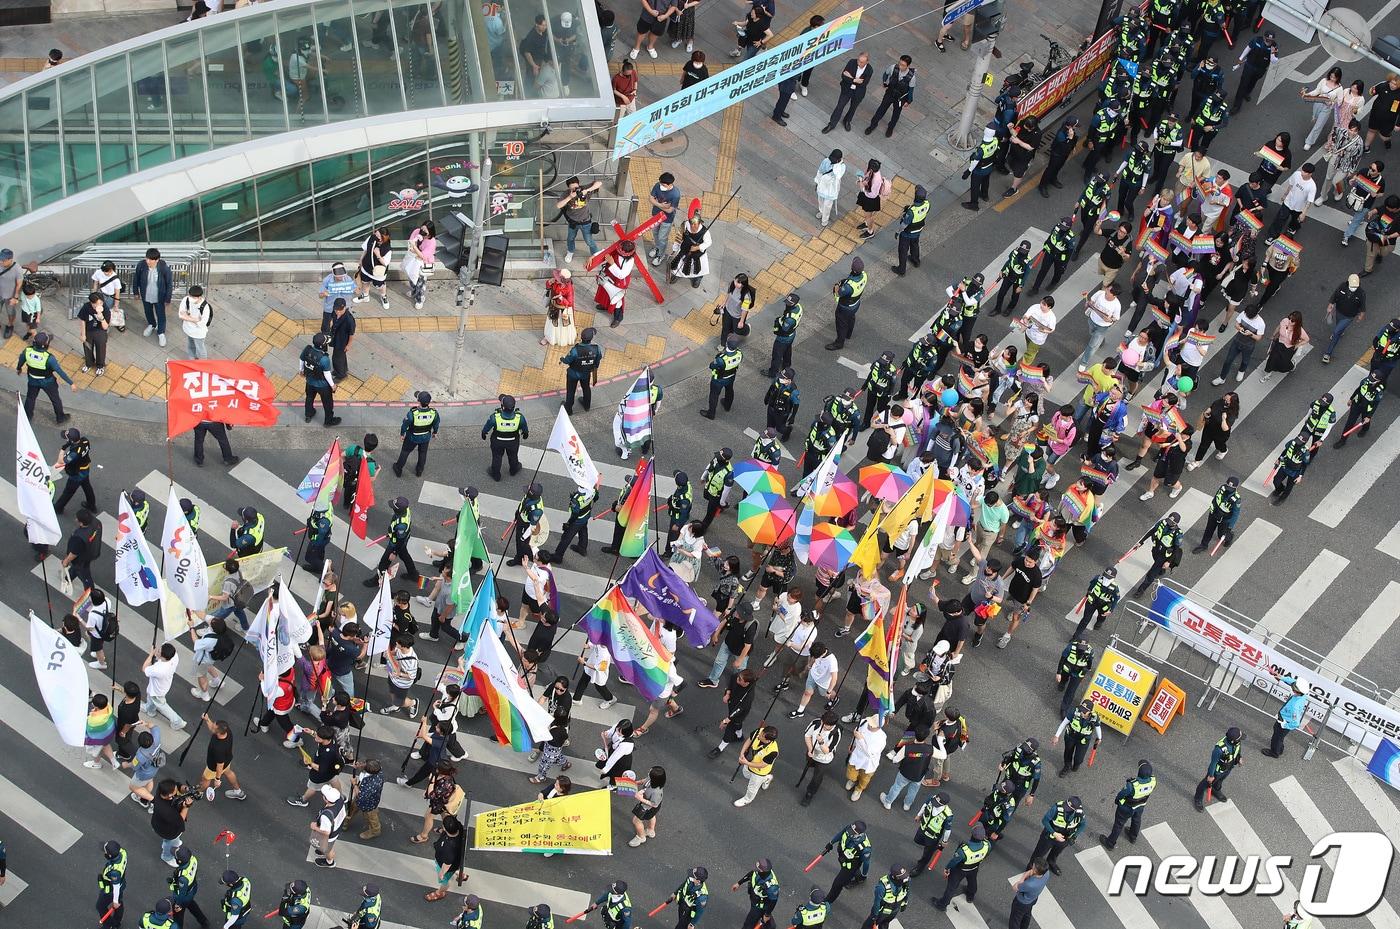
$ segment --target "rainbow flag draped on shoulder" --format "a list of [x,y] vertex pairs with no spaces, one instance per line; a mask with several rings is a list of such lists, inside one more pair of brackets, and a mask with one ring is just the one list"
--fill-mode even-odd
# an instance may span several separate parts
[[649,627],[639,618],[619,588],[614,586],[598,600],[578,624],[591,643],[604,645],[611,655],[619,676],[635,686],[640,694],[648,701],[657,699],[666,688],[672,672],[673,658]]
[[622,403],[620,432],[624,440],[629,446],[636,447],[644,443],[652,434],[651,374],[648,367],[637,379],[627,393]]

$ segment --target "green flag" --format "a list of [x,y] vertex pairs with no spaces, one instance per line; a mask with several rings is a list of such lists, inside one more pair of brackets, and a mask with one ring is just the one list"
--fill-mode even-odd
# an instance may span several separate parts
[[474,558],[483,562],[489,559],[472,504],[469,499],[464,499],[458,518],[456,539],[454,548],[453,581],[452,599],[459,612],[464,611],[470,606],[474,595],[471,579],[471,564]]

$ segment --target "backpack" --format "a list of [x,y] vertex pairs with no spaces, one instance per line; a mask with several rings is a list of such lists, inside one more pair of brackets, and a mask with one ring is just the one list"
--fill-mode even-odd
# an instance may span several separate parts
[[99,527],[94,527],[91,534],[86,541],[86,556],[89,561],[96,560],[101,553],[102,544],[101,539],[101,531]]
[[233,644],[229,635],[226,634],[218,636],[218,641],[210,651],[210,657],[217,662],[221,662],[230,657],[233,651]]
[[250,604],[255,592],[251,584],[246,580],[240,580],[238,586],[233,593],[232,597],[233,603],[238,609],[245,609]]
[[116,640],[119,635],[119,622],[117,616],[112,612],[104,612],[102,624],[99,637],[102,642],[111,642]]

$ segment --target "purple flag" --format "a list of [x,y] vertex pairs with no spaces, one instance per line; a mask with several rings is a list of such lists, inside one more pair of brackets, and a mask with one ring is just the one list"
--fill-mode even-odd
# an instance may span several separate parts
[[636,561],[620,583],[621,590],[645,612],[670,623],[683,631],[692,644],[699,648],[707,645],[712,634],[719,625],[719,619],[681,578],[659,558],[653,547]]

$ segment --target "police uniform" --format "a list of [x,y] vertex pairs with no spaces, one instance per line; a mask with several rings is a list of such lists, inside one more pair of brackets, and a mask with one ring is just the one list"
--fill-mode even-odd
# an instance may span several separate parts
[[33,420],[35,400],[39,392],[45,393],[52,403],[56,420],[60,424],[69,420],[70,416],[64,413],[63,405],[57,386],[57,378],[61,378],[72,387],[73,383],[48,347],[48,342],[44,341],[43,345],[35,344],[26,346],[20,353],[15,372],[26,374],[26,392],[23,406],[27,416]]
[[[484,908],[475,894],[469,894],[464,903],[464,908],[454,919],[450,924],[455,929],[483,929]],[[527,929],[535,929],[538,921],[538,929],[553,929],[552,915],[539,919],[533,912],[530,919],[527,923]]]
[[265,529],[265,517],[259,512],[254,511],[254,518],[241,516],[242,521],[230,531],[230,547],[235,549],[238,558],[244,558],[261,552],[263,548]]
[[919,859],[912,870],[912,875],[917,876],[929,867],[934,855],[945,846],[951,835],[952,815],[951,807],[938,798],[945,794],[936,794],[924,801],[917,815],[917,826],[914,840],[922,849]]
[[381,923],[382,909],[382,898],[376,886],[370,886],[365,889],[373,892],[365,895],[356,909],[351,915],[349,925],[355,929],[379,929]]
[[172,905],[169,900],[163,900],[158,902],[155,910],[144,913],[138,929],[173,929],[178,925],[170,911]]
[[884,353],[871,364],[861,388],[866,394],[867,398],[864,413],[857,428],[857,432],[871,423],[876,413],[885,409],[893,398],[896,389],[898,373],[893,360],[893,356],[888,353]]
[[1240,79],[1233,108],[1237,112],[1245,102],[1249,102],[1253,90],[1264,77],[1274,57],[1275,47],[1272,41],[1273,32],[1267,32],[1263,35],[1256,35],[1248,43],[1242,56]]
[[283,929],[300,929],[305,926],[306,922],[310,915],[310,896],[309,891],[304,882],[296,881],[289,886],[279,903],[278,912]]
[[[226,883],[227,889],[221,901],[221,909],[226,925],[231,929],[239,929],[246,924],[250,912],[251,894],[251,885],[248,878],[236,876],[232,883]],[[233,872],[226,872],[226,878]]]
[[[420,399],[419,405],[412,408],[406,413],[401,423],[400,431],[402,439],[400,452],[393,468],[395,475],[400,477],[411,451],[416,451],[415,476],[421,476],[426,464],[429,444],[438,431],[440,424],[440,417],[437,411],[430,406],[430,396],[427,402]],[[420,393],[420,397],[428,395]]]
[[864,824],[860,822],[858,831],[854,824],[838,833],[828,842],[827,849],[836,849],[838,870],[826,895],[826,902],[834,905],[845,887],[862,883],[867,879],[872,851],[870,839],[864,828]]
[[[69,500],[81,489],[86,509],[95,514],[98,508],[96,498],[90,482],[92,463],[90,455],[90,442],[86,437],[80,435],[67,440],[62,447],[62,466],[66,478],[63,490],[55,502],[55,513],[62,514]],[[70,434],[77,430],[69,430]]]
[[1042,817],[1042,832],[1030,856],[1030,861],[1044,857],[1048,862],[1053,873],[1060,874],[1060,869],[1056,863],[1059,856],[1066,847],[1074,842],[1082,829],[1084,821],[1083,809],[1076,796],[1055,803]]
[[[995,841],[999,839],[1013,817],[1019,803],[1014,794],[1014,785],[1004,781],[985,798],[980,809],[980,824],[985,830],[989,841]],[[1002,787],[1009,787],[1012,789],[1003,791]]]
[[988,128],[984,131],[983,138],[973,149],[970,155],[965,176],[970,178],[970,200],[962,205],[966,208],[976,211],[980,209],[979,200],[990,200],[989,189],[990,181],[1002,143],[996,137],[994,129]]
[[790,438],[800,403],[800,391],[791,379],[781,377],[772,381],[765,395],[764,401],[766,409],[766,427],[778,429],[784,441]]
[[1082,617],[1072,635],[1073,639],[1080,639],[1093,621],[1093,629],[1100,629],[1116,608],[1121,598],[1121,590],[1115,581],[1116,569],[1113,569],[1113,576],[1108,576],[1107,571],[1095,576],[1091,582],[1085,595]]
[[202,927],[207,925],[209,921],[197,902],[199,861],[196,856],[183,849],[176,853],[177,866],[168,880],[172,900],[176,925],[183,928],[185,912],[191,913]]
[[1032,293],[1039,292],[1046,275],[1053,270],[1050,287],[1055,288],[1059,283],[1079,239],[1068,221],[1063,221],[1053,227],[1044,245],[1041,266],[1032,289]]
[[151,511],[149,499],[140,491],[132,491],[128,497],[132,512],[136,519],[138,528],[144,532],[148,524]]
[[859,413],[859,408],[855,400],[849,395],[855,392],[849,389],[839,395],[828,395],[823,402],[823,410],[829,418],[838,440],[854,430],[858,430],[860,424]]
[[784,304],[773,324],[773,343],[769,366],[764,375],[771,378],[777,377],[780,371],[791,366],[792,347],[803,313],[803,308],[800,302],[793,302],[789,299]]
[[1057,688],[1063,692],[1060,707],[1060,715],[1064,717],[1068,716],[1076,699],[1081,684],[1089,672],[1094,656],[1094,648],[1087,642],[1075,637],[1063,650],[1057,672]]
[[1064,736],[1064,762],[1059,776],[1079,770],[1091,747],[1102,739],[1102,728],[1093,709],[1082,703],[1062,720],[1056,732],[1056,737]]
[[838,282],[834,289],[836,301],[835,314],[835,340],[825,346],[828,350],[836,350],[842,348],[846,340],[853,337],[856,317],[860,307],[862,296],[868,284],[868,276],[864,270],[864,262],[860,259],[854,259],[852,272]]
[[420,576],[415,563],[408,549],[408,542],[411,536],[411,507],[405,506],[400,510],[395,508],[386,531],[386,546],[376,567],[377,572],[383,573],[388,570],[392,556],[397,556],[405,569],[398,579],[405,581],[417,581]]
[[690,929],[698,924],[708,903],[709,893],[706,881],[696,876],[697,872],[708,875],[703,869],[696,869],[677,889],[672,895],[677,905],[677,920],[675,929]]
[[667,500],[668,522],[667,536],[662,557],[669,557],[675,540],[679,535],[681,529],[690,519],[693,506],[693,491],[687,479],[683,481],[677,478],[674,490]]
[[1019,246],[1008,255],[999,273],[1000,285],[995,303],[990,315],[994,317],[1002,313],[1003,302],[1009,293],[1010,299],[1005,315],[1012,316],[1017,307],[1030,265],[1029,242]]
[[1114,822],[1110,834],[1098,836],[1101,844],[1110,849],[1114,847],[1119,836],[1125,829],[1129,843],[1135,843],[1141,830],[1141,822],[1144,809],[1158,782],[1150,764],[1144,760],[1140,765],[1137,777],[1127,779],[1124,786],[1115,797]]
[[624,482],[617,495],[614,503],[610,510],[614,515],[614,529],[611,543],[601,549],[606,554],[618,555],[620,549],[620,545],[625,528],[621,521],[622,511],[636,476],[635,471],[624,476]]
[[1195,807],[1199,811],[1204,810],[1204,801],[1207,790],[1211,790],[1215,798],[1228,800],[1222,788],[1227,777],[1241,761],[1242,735],[1237,728],[1232,727],[1216,744],[1212,752],[1205,777],[1198,783],[1194,796]]
[[1011,795],[1018,804],[1028,796],[1034,797],[1041,781],[1043,770],[1042,760],[1038,754],[1038,743],[1028,739],[1005,756],[1002,763],[1002,770],[1012,787]]
[[358,486],[361,461],[366,459],[368,463],[367,472],[372,479],[377,473],[378,465],[370,450],[359,444],[353,444],[346,449],[342,461],[342,504],[346,510],[352,510]]
[[127,851],[112,840],[104,845],[104,862],[98,877],[98,896],[96,906],[100,926],[106,929],[120,929],[124,912],[124,894],[126,887],[126,870],[128,859]]
[[732,409],[734,394],[734,385],[743,355],[732,338],[716,355],[709,366],[711,378],[709,388],[707,408],[701,411],[701,415],[713,419],[716,414],[716,407],[721,401],[721,394],[723,395],[722,404],[726,413]]
[[1111,156],[1113,150],[1123,132],[1124,119],[1117,100],[1109,99],[1099,106],[1091,120],[1089,131],[1090,149],[1085,159],[1084,176],[1086,182],[1091,178],[1100,161]]
[[332,530],[332,522],[328,510],[316,509],[306,519],[306,553],[304,563],[309,570],[319,573],[324,567],[326,549],[331,540]]
[[604,929],[631,929],[632,915],[632,906],[629,895],[626,890],[626,883],[618,882],[593,901],[593,906],[601,909]]
[[529,536],[544,514],[542,495],[538,492],[538,485],[531,485],[518,507],[514,522],[515,542],[515,556],[506,563],[511,566],[518,566],[526,555],[530,554]]
[[761,872],[757,869],[752,870],[741,879],[740,883],[746,891],[749,902],[749,910],[740,929],[754,929],[761,924],[771,923],[771,914],[780,897],[779,881],[770,867],[767,871]]
[[920,236],[931,208],[924,187],[916,187],[913,202],[904,209],[901,219],[903,225],[897,236],[898,263],[891,269],[901,275],[905,274],[907,263],[919,268],[921,259],[919,247]]
[[914,391],[919,390],[937,371],[941,366],[943,359],[933,333],[928,333],[915,342],[903,363],[898,392],[900,396],[911,396],[911,386]]
[[521,441],[528,438],[528,424],[524,415],[516,406],[513,398],[503,397],[500,407],[490,415],[481,432],[481,438],[490,440],[491,460],[489,473],[496,482],[501,480],[501,466],[503,457],[509,461],[509,472],[513,477],[521,468],[518,456]]
[[588,552],[588,525],[591,520],[592,508],[598,494],[596,489],[590,488],[586,490],[577,488],[571,493],[569,514],[562,527],[560,540],[552,556],[553,564],[563,564],[565,550],[576,537],[579,543],[572,548],[576,553],[586,556]]
[[1208,148],[1221,127],[1227,115],[1226,105],[1223,96],[1218,92],[1213,92],[1204,99],[1193,121],[1193,125],[1189,141],[1193,147]]
[[1109,192],[1109,182],[1101,175],[1095,175],[1088,180],[1077,203],[1078,217],[1081,224],[1081,231],[1074,243],[1070,256],[1070,260],[1077,260],[1083,246],[1096,224]]
[[872,908],[861,929],[884,929],[908,906],[908,872],[901,867],[895,869],[903,877],[902,881],[889,874],[883,875],[878,881],[874,889]]
[[1343,427],[1343,435],[1333,444],[1333,448],[1342,448],[1348,440],[1347,432],[1355,425],[1361,423],[1359,433],[1364,436],[1369,430],[1374,413],[1384,395],[1385,389],[1385,382],[1374,371],[1361,382],[1353,392],[1349,400],[1347,417]]
[[972,837],[957,848],[945,872],[948,878],[944,893],[933,901],[934,906],[941,911],[945,910],[962,885],[966,883],[966,899],[970,905],[976,897],[978,886],[977,877],[980,866],[991,850],[991,843],[986,839],[984,829],[979,825],[973,828]]
[[567,366],[566,381],[567,392],[563,408],[572,416],[575,395],[581,388],[582,394],[581,401],[583,409],[587,412],[591,407],[591,392],[604,352],[601,347],[589,341],[576,344],[560,359],[560,363]]
[[1181,540],[1183,533],[1178,522],[1171,519],[1170,514],[1157,523],[1138,544],[1151,540],[1153,562],[1149,570],[1134,590],[1134,596],[1139,595],[1160,577],[1179,564],[1181,556]]
[[1154,130],[1153,164],[1150,182],[1154,194],[1160,193],[1164,186],[1172,165],[1183,148],[1185,133],[1179,121],[1174,114],[1168,113],[1156,126]]
[[555,929],[555,923],[551,911],[542,903],[530,909],[526,929]]
[[333,390],[329,375],[331,368],[331,359],[329,353],[313,344],[305,347],[300,354],[301,370],[305,380],[304,420],[309,423],[315,416],[315,400],[319,398],[324,411],[324,422],[326,426],[332,426],[339,422],[339,418],[334,416]]
[[830,914],[832,904],[828,901],[815,902],[809,900],[797,906],[792,921],[792,926],[796,929],[821,929]]
[[766,430],[756,441],[751,453],[751,457],[775,467],[780,467],[783,451],[782,446],[776,436],[769,437]]
[[721,454],[716,454],[702,474],[702,492],[707,504],[706,513],[700,521],[700,530],[702,535],[708,530],[714,518],[722,510],[721,499],[726,487],[733,483],[733,468],[732,459],[727,459]]

